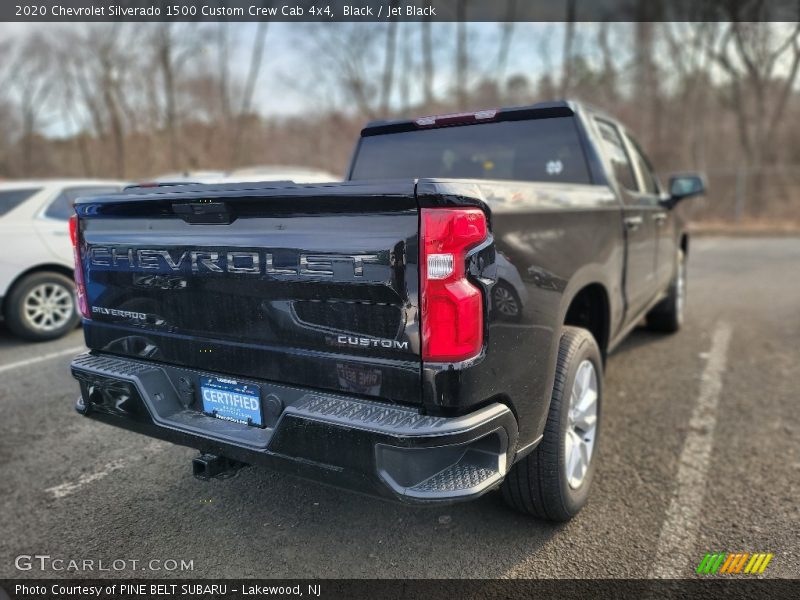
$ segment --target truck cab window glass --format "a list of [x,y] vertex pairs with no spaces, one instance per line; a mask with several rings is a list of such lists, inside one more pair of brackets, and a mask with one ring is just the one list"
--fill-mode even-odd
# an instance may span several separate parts
[[429,177],[435,178],[488,179],[589,184],[590,178],[574,119],[568,117],[523,121],[496,122],[477,125],[435,128],[364,137],[355,159],[351,178],[355,180]]
[[610,123],[597,119],[596,123],[602,139],[605,150],[610,160],[614,175],[618,182],[629,191],[638,192],[639,188],[636,179],[629,157],[626,151],[621,137],[616,127]]
[[631,147],[633,159],[641,176],[643,187],[643,192],[648,194],[655,195],[659,194],[659,187],[657,179],[654,173],[650,162],[642,151],[641,147],[630,135],[626,135]]
[[74,203],[77,198],[85,196],[99,195],[109,193],[116,193],[120,189],[112,187],[83,187],[79,188],[69,188],[62,191],[50,204],[45,212],[45,217],[62,220],[68,220],[70,216],[74,213]]
[[24,189],[5,191],[0,192],[0,216],[9,212],[21,204],[26,200],[38,192],[41,188],[33,188],[29,189]]

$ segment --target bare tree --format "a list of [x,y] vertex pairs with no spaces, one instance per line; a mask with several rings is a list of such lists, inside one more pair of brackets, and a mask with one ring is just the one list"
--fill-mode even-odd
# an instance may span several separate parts
[[238,116],[233,140],[232,157],[232,164],[237,165],[241,155],[241,138],[246,118],[250,114],[255,87],[259,77],[263,60],[264,49],[267,31],[268,21],[259,21],[253,44],[252,52],[240,110]]
[[0,89],[6,90],[11,73],[15,67],[13,61],[9,60],[14,54],[14,47],[11,40],[7,39],[5,40],[0,40],[0,55],[6,57],[6,60],[0,62]]
[[457,22],[456,25],[456,93],[458,109],[465,110],[467,103],[467,76],[469,64],[467,45],[467,25],[466,21],[467,5],[467,0],[457,0],[456,11]]
[[[15,106],[10,94],[10,75],[13,65],[11,60],[0,61],[0,173],[9,173],[12,169],[9,158],[14,154],[15,141],[17,137],[18,116],[15,110]],[[7,57],[13,56],[13,49],[11,40],[2,40],[0,44],[0,55]]]
[[[709,50],[714,60],[726,73],[730,90],[729,105],[736,113],[740,145],[750,167],[761,167],[765,160],[771,159],[776,146],[775,138],[800,69],[800,24],[752,23],[733,22],[727,26],[718,43]],[[788,28],[782,36],[778,32]]]
[[177,23],[166,22],[154,24],[150,41],[155,71],[160,75],[161,95],[163,99],[163,121],[168,140],[168,163],[170,169],[177,169],[181,164],[181,150],[179,138],[180,121],[179,106],[179,86],[185,79],[188,63],[199,54],[203,44],[203,37],[196,23]]
[[424,101],[427,106],[433,105],[434,100],[433,88],[434,70],[434,64],[433,49],[431,37],[431,25],[430,18],[426,17],[421,23],[421,39],[423,66],[423,87]]
[[706,167],[707,107],[713,87],[710,68],[710,56],[706,49],[718,35],[721,24],[714,22],[688,24],[684,23],[664,23],[661,29],[670,60],[669,66],[677,87],[681,110],[670,116],[680,120],[680,130],[688,132],[685,141],[688,146],[691,163],[702,169]]
[[57,83],[59,87],[59,92],[63,99],[59,107],[62,120],[70,125],[75,132],[74,139],[80,159],[83,175],[90,178],[93,173],[93,167],[85,125],[77,113],[80,105],[80,92],[70,64],[68,63],[57,73]]
[[100,53],[98,57],[101,64],[101,77],[100,81],[102,97],[107,110],[110,128],[113,136],[114,143],[116,170],[116,177],[125,178],[125,134],[121,111],[118,99],[118,89],[119,75],[114,62],[111,47],[112,42],[109,40],[107,44],[100,47]]
[[603,102],[610,105],[618,102],[619,98],[619,69],[615,58],[616,54],[612,46],[610,39],[612,24],[608,22],[603,22],[598,25],[597,37],[596,42],[601,54],[602,63],[599,82],[600,89],[598,90]]
[[413,65],[412,52],[408,37],[401,37],[402,56],[401,71],[399,75],[399,79],[400,111],[405,114],[409,109],[411,102],[410,80],[413,75]]
[[177,116],[176,85],[174,38],[172,32],[172,24],[167,22],[159,24],[154,35],[154,49],[156,60],[162,79],[163,93],[165,100],[165,109],[164,113],[169,145],[169,167],[173,170],[178,167]]
[[[393,85],[395,58],[397,42],[397,21],[392,20],[387,24],[386,45],[384,55],[384,64],[382,80],[381,97],[381,112],[385,115],[389,114],[390,106],[390,102]],[[392,0],[391,7],[394,8],[397,4],[397,0]]]
[[562,98],[567,96],[570,92],[572,83],[572,74],[574,63],[573,49],[575,34],[576,6],[576,0],[567,0],[565,20],[564,43],[563,48],[562,73],[559,91]]
[[330,89],[342,97],[346,106],[355,108],[360,115],[368,119],[376,118],[379,108],[379,88],[376,84],[380,77],[380,38],[376,29],[368,24],[356,23],[339,23],[319,26],[314,30],[313,45],[311,50],[322,66],[315,73],[330,85]]
[[223,21],[218,24],[216,41],[218,50],[217,55],[218,86],[221,109],[224,120],[230,124],[231,116],[229,82],[230,78],[229,71],[230,56],[229,25],[227,21]]
[[21,134],[22,152],[22,170],[29,174],[33,168],[33,148],[34,138],[48,100],[54,89],[51,72],[53,48],[42,34],[36,34],[26,40],[13,59],[7,76],[12,92],[16,97],[22,128]]
[[495,76],[498,81],[502,81],[507,65],[509,52],[514,31],[516,8],[516,0],[506,0],[506,11],[505,22],[501,24],[501,34],[495,68]]

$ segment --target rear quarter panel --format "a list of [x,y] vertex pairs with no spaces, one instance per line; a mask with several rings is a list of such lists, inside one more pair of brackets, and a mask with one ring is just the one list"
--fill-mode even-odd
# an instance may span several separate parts
[[485,354],[473,364],[459,370],[442,365],[425,364],[423,371],[424,394],[426,402],[446,409],[449,402],[458,402],[460,410],[492,399],[506,401],[515,412],[519,421],[521,446],[535,441],[543,432],[551,395],[561,327],[571,300],[586,285],[597,283],[605,288],[610,300],[609,331],[616,331],[621,320],[623,309],[621,299],[624,247],[619,202],[607,186],[478,181],[469,182],[420,181],[418,192],[422,202],[439,194],[443,202],[456,204],[477,201],[488,207],[495,247],[503,269],[488,269],[483,273],[494,285],[511,271],[516,282],[522,281],[523,290],[519,295],[521,310],[518,318],[511,320],[489,311]]

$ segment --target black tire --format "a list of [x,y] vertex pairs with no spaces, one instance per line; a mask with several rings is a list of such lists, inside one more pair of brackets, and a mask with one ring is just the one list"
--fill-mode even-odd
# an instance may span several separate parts
[[[554,386],[547,420],[542,440],[532,452],[513,466],[502,485],[502,491],[505,502],[518,511],[544,519],[561,522],[571,520],[587,502],[597,460],[597,445],[601,422],[602,392],[602,363],[601,354],[595,339],[589,331],[575,327],[564,327],[560,340]],[[586,360],[593,366],[596,377],[596,413],[592,447],[589,455],[588,466],[577,486],[573,487],[567,474],[567,440],[570,423],[570,399],[578,370],[583,364]]]
[[522,316],[522,307],[519,296],[513,287],[503,281],[498,281],[493,287],[491,291],[492,311],[495,318],[499,320],[512,321],[519,321]]
[[667,297],[657,304],[646,316],[647,325],[650,330],[666,333],[676,333],[683,325],[686,295],[686,269],[685,256],[683,250],[678,250],[675,273],[669,287]]
[[[61,337],[75,328],[80,320],[75,299],[74,284],[70,278],[55,272],[37,272],[26,276],[16,283],[4,303],[4,314],[9,330],[18,337],[32,341],[46,341]],[[31,307],[36,305],[37,289],[40,293],[39,298],[51,298],[53,307],[45,317],[38,316],[34,317],[30,314]]]

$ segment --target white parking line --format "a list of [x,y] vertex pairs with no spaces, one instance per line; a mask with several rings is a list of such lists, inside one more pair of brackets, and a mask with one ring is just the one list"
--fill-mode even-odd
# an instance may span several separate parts
[[34,364],[55,358],[65,356],[71,354],[76,354],[86,350],[85,346],[77,346],[40,356],[35,357],[19,361],[6,365],[0,366],[0,373]]
[[687,570],[697,533],[717,420],[717,412],[731,334],[731,327],[726,323],[719,323],[714,331],[706,365],[703,372],[698,398],[689,422],[689,430],[680,455],[675,491],[662,526],[653,566],[650,575],[656,578],[682,578],[690,574]]
[[73,494],[85,485],[101,479],[105,477],[113,471],[123,468],[126,464],[124,460],[118,460],[107,463],[99,470],[93,473],[81,475],[76,481],[63,483],[59,485],[45,489],[45,492],[49,492],[57,499],[59,499]]
[[102,479],[113,472],[124,468],[132,463],[143,460],[153,453],[161,452],[170,445],[160,440],[150,440],[144,447],[141,452],[128,455],[126,459],[119,459],[110,461],[94,472],[80,475],[77,480],[60,484],[46,489],[44,491],[53,495],[54,499],[60,499],[68,496],[78,491],[86,485]]

